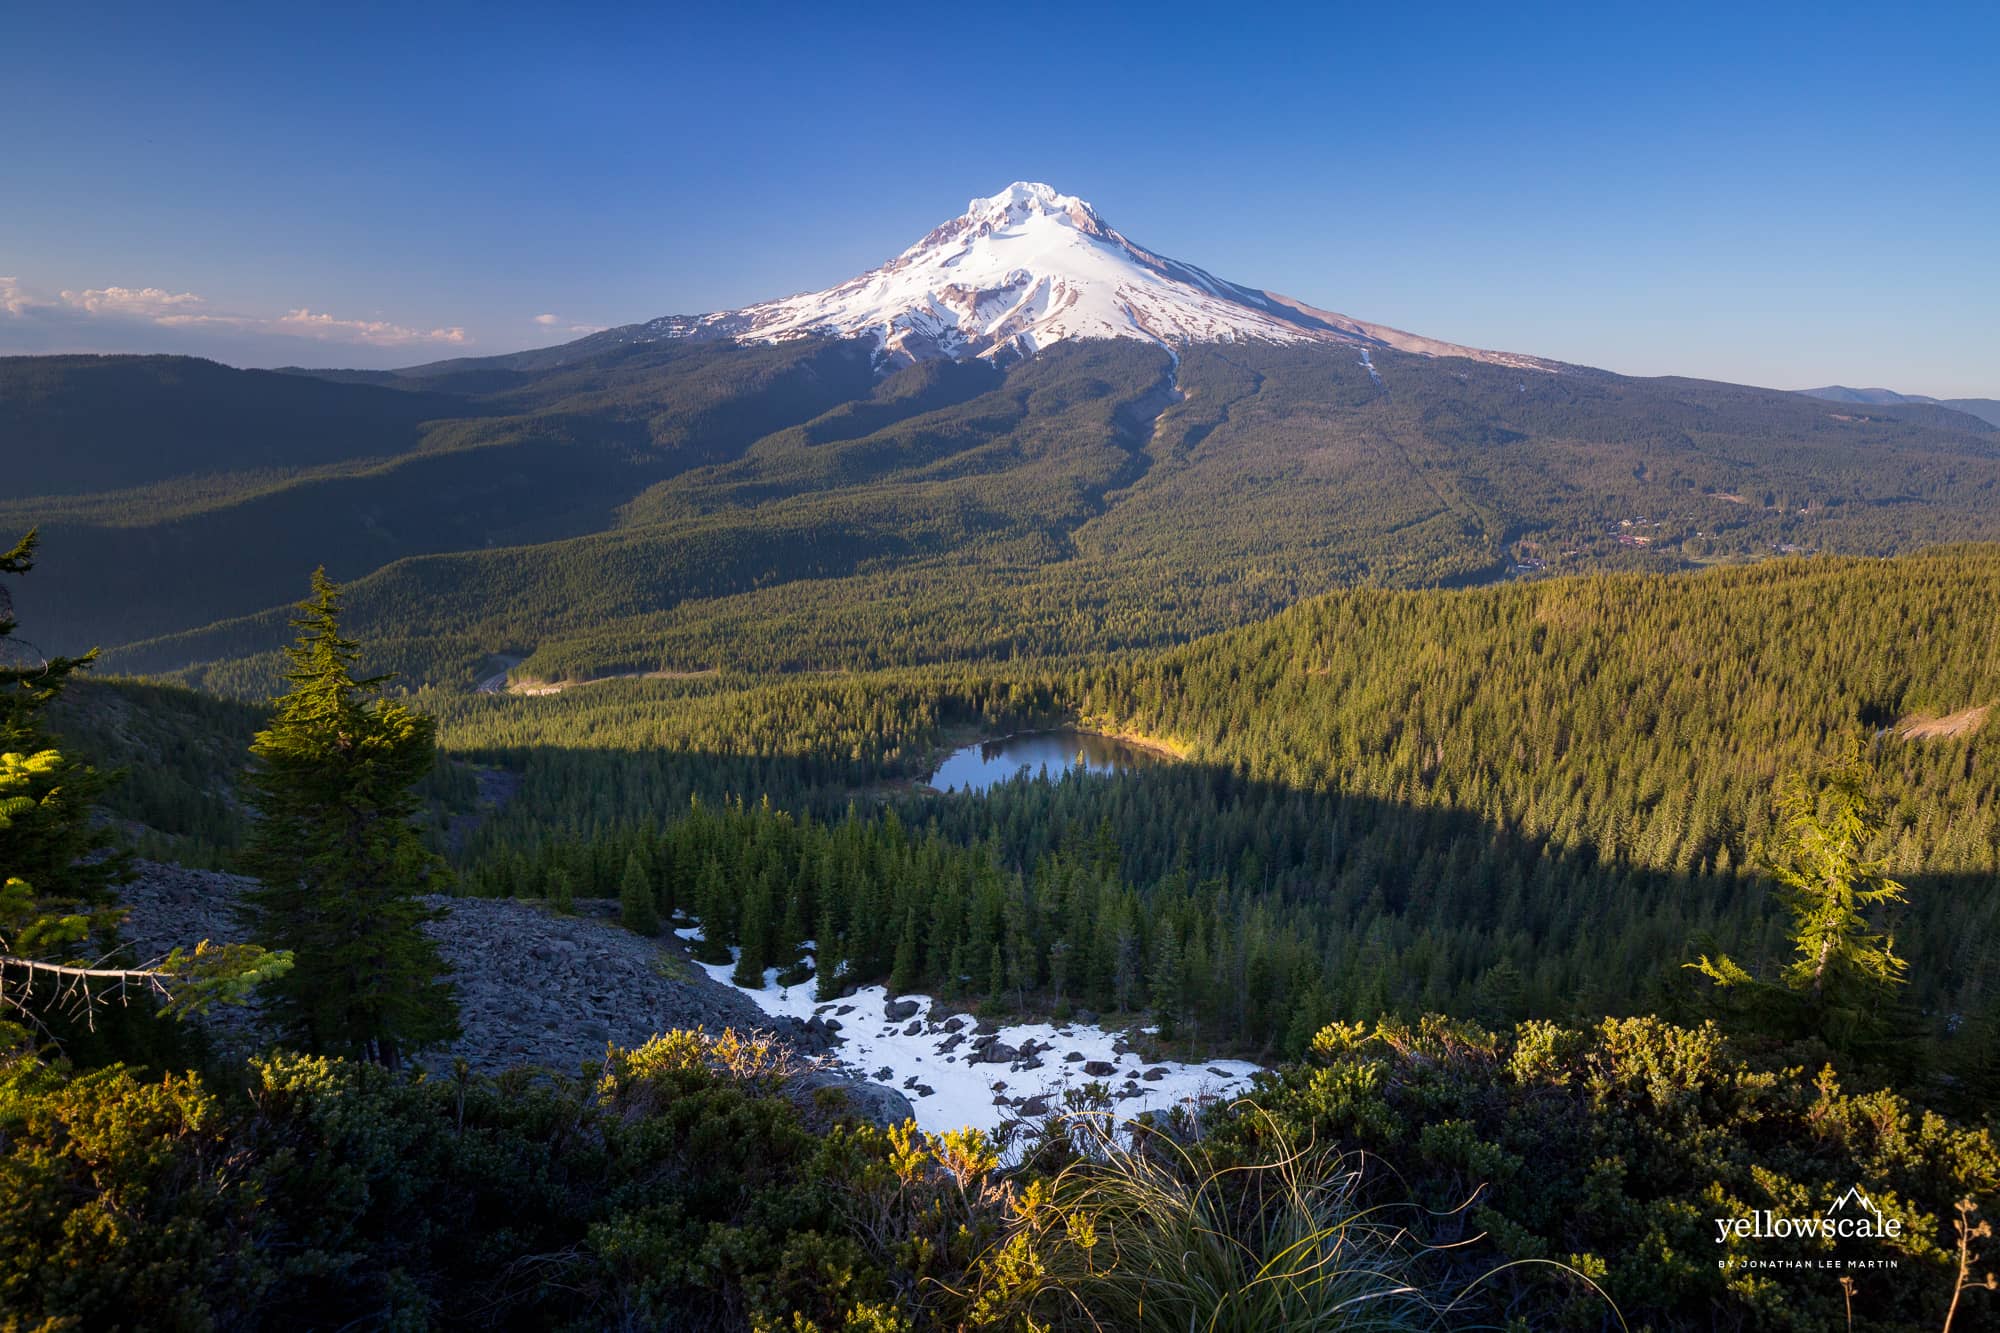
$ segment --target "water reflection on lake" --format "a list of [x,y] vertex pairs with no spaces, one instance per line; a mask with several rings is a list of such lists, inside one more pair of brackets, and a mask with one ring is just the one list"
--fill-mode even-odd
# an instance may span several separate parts
[[1079,768],[1094,774],[1113,774],[1164,762],[1162,755],[1122,740],[1071,729],[1020,734],[967,746],[952,753],[929,778],[929,785],[940,791],[982,792],[996,783],[1007,781],[1024,770],[1048,777],[1060,777],[1066,769]]

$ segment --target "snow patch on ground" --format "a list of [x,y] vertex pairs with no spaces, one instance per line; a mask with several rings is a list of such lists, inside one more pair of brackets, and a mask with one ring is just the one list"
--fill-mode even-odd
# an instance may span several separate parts
[[1367,371],[1375,387],[1386,391],[1386,387],[1378,370],[1373,364],[1369,350],[1364,348],[1360,352],[1360,358],[1359,362]]
[[[919,1126],[932,1133],[969,1126],[990,1129],[1011,1115],[1060,1108],[1063,1092],[1095,1081],[1108,1087],[1116,1113],[1123,1117],[1239,1096],[1260,1068],[1243,1060],[1201,1063],[1144,1062],[1116,1035],[1091,1024],[1042,1022],[1003,1025],[991,1034],[978,1034],[971,1016],[947,1013],[928,996],[909,994],[892,998],[883,986],[866,986],[833,1001],[815,1001],[812,980],[788,988],[777,985],[778,968],[767,970],[762,989],[735,988],[732,964],[695,963],[713,979],[735,989],[770,1015],[837,1023],[835,1057],[848,1073],[902,1090],[911,1100]],[[699,926],[674,931],[682,940],[700,940]],[[1011,1058],[974,1060],[982,1047]]]

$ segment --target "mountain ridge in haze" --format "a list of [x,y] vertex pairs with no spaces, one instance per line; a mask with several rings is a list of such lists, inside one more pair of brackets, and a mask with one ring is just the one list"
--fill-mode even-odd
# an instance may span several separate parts
[[1797,391],[1807,396],[1829,401],[1874,406],[1895,406],[1913,404],[1936,406],[1968,414],[1996,426],[2000,426],[2000,399],[1986,398],[1942,399],[1930,396],[1906,394],[1884,388],[1852,388],[1838,384]]

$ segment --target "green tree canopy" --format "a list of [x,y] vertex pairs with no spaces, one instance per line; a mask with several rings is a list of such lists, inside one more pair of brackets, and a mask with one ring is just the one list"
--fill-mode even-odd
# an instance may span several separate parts
[[1745,990],[1759,1014],[1773,1016],[1755,1000],[1789,996],[1791,1009],[1803,1005],[1805,1025],[1838,1048],[1849,1050],[1889,1034],[1894,988],[1903,983],[1907,963],[1894,952],[1894,939],[1871,920],[1866,909],[1904,904],[1907,890],[1865,851],[1880,829],[1880,819],[1868,801],[1872,772],[1857,747],[1811,780],[1795,775],[1781,783],[1776,802],[1777,823],[1763,859],[1793,917],[1790,938],[1796,955],[1775,983],[1761,982],[1729,957],[1702,957],[1690,966],[1725,988]]
[[260,817],[245,860],[262,885],[247,897],[247,915],[259,938],[294,952],[298,966],[278,984],[278,1015],[288,1037],[315,1051],[356,1055],[395,1068],[408,1050],[448,1040],[457,1034],[455,1004],[440,955],[421,927],[442,915],[419,900],[445,883],[442,861],[424,848],[414,821],[421,805],[414,789],[436,760],[433,722],[382,692],[386,677],[355,677],[359,646],[341,635],[339,591],[321,568],[312,575],[312,593],[293,622],[300,634],[288,653],[290,690],[278,700],[272,726],[256,735],[245,787]]

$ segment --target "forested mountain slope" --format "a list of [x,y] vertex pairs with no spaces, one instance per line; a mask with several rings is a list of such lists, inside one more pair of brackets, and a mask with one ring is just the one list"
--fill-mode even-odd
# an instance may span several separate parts
[[[519,377],[466,376],[411,390],[260,372],[252,382],[298,430],[331,432],[342,448],[264,451],[263,423],[206,410],[205,389],[176,394],[175,384],[249,375],[184,358],[145,358],[167,366],[144,420],[177,423],[159,440],[138,420],[115,419],[93,405],[104,372],[121,358],[85,358],[19,410],[22,434],[3,436],[11,458],[16,438],[67,459],[64,476],[115,475],[121,488],[68,495],[13,488],[0,495],[0,526],[42,528],[45,575],[23,590],[24,604],[46,642],[110,645],[175,632],[284,604],[318,563],[351,578],[410,555],[544,542],[611,528],[619,505],[663,477],[737,451],[751,439],[872,392],[877,381],[862,350],[836,343],[748,349],[682,345],[630,349],[604,358],[580,378],[558,374],[524,385]],[[358,397],[386,412],[395,428],[327,418],[316,403],[327,396]],[[11,362],[23,383],[46,379],[47,358]]]
[[[107,644],[125,671],[183,671],[219,689],[262,690],[288,599],[315,563],[350,581],[358,627],[418,680],[468,684],[494,652],[526,658],[518,673],[547,680],[642,670],[861,668],[1150,647],[1253,621],[1307,596],[1354,584],[1418,587],[1488,581],[1516,572],[1663,569],[1797,551],[1887,554],[1935,541],[2000,538],[2000,434],[1963,415],[1921,405],[1857,408],[1789,394],[1689,380],[1635,380],[1574,367],[1543,370],[1326,345],[1188,345],[1177,359],[1143,341],[1068,341],[1009,369],[933,361],[882,375],[862,344],[806,339],[767,345],[672,341],[631,345],[536,369],[476,363],[330,386],[300,375],[265,378],[414,404],[427,414],[415,436],[291,470],[179,476],[124,490],[0,501],[0,521],[43,524],[48,577],[23,592],[40,632],[55,645]],[[68,440],[82,453],[107,447],[94,432]]]
[[[613,895],[635,850],[661,867],[664,901],[692,906],[719,881],[769,894],[757,948],[780,961],[814,935],[862,970],[892,967],[908,920],[927,922],[907,961],[923,983],[955,987],[968,964],[982,994],[996,947],[1009,984],[1111,1009],[1166,992],[1194,1030],[1256,1049],[1286,1049],[1326,1019],[1439,1009],[1503,1019],[1687,1008],[1695,980],[1679,966],[1710,947],[1769,964],[1788,950],[1763,866],[1778,781],[1862,744],[1886,825],[1871,851],[1912,886],[1912,904],[1887,923],[1911,965],[1909,1030],[1942,1044],[1947,1065],[2000,1068],[2000,971],[1985,944],[2000,927],[2000,724],[1978,710],[2000,703],[2000,548],[1987,544],[1885,560],[1796,557],[1696,574],[1619,573],[1447,591],[1337,591],[1245,629],[1107,662],[966,664],[877,672],[614,681],[539,699],[425,690],[450,754],[515,775],[515,798],[472,828],[460,851],[470,888],[487,893]],[[976,735],[1077,720],[1169,739],[1187,758],[1111,780],[1013,783],[980,798],[917,791],[940,748]],[[188,834],[215,846],[208,798],[162,791],[149,809],[187,808]],[[748,806],[741,822],[675,831],[694,801]],[[880,866],[826,879],[824,857]],[[1076,969],[1058,978],[1048,960],[1067,951]]]
[[[438,698],[447,744],[524,772],[520,802],[479,832],[474,854],[500,857],[499,883],[530,893],[557,864],[578,883],[612,881],[625,853],[589,849],[589,836],[730,795],[836,820],[871,782],[923,773],[941,738],[966,725],[997,731],[1069,717],[1172,739],[1189,758],[1106,782],[1022,783],[983,797],[922,798],[902,812],[908,826],[934,820],[950,842],[990,846],[1003,866],[1072,887],[1027,889],[1028,935],[999,942],[1043,982],[1048,948],[1064,940],[1089,958],[1129,931],[1140,987],[1162,956],[1158,929],[1215,963],[1218,939],[1232,940],[1228,976],[1190,992],[1235,1007],[1250,957],[1265,953],[1252,1012],[1192,998],[1190,1012],[1266,1041],[1334,1014],[1366,1018],[1383,1006],[1555,1014],[1670,1001],[1698,937],[1753,956],[1783,954],[1761,868],[1776,782],[1863,742],[1887,819],[1875,853],[1916,887],[1914,907],[1891,925],[1913,964],[1912,997],[1940,1024],[1950,1014],[2000,1017],[2000,972],[1983,944],[2000,920],[2000,725],[1969,725],[1945,735],[1917,724],[2000,701],[2000,547],[1973,547],[1893,560],[1794,559],[1691,576],[1615,575],[1449,592],[1342,591],[1242,631],[1096,668],[902,672],[876,676],[618,683],[541,700]],[[854,956],[887,960],[904,918],[957,924],[981,919],[930,876],[914,876],[893,901],[853,906]],[[941,924],[939,968],[958,950],[980,960],[993,942]],[[1089,885],[1088,939],[1060,917],[1079,873]],[[545,841],[552,826],[586,839],[572,860]],[[799,941],[766,942],[775,957]]]
[[0,501],[12,502],[28,496],[73,496],[132,488],[180,477],[299,470],[321,465],[392,456],[415,446],[428,419],[467,414],[462,401],[427,392],[392,392],[367,384],[337,384],[266,371],[242,370],[191,357],[159,355],[0,357],[0,441],[5,441],[7,484]]

